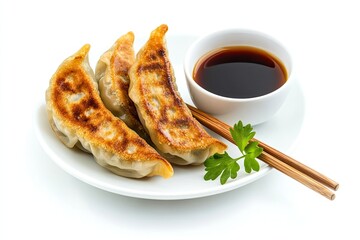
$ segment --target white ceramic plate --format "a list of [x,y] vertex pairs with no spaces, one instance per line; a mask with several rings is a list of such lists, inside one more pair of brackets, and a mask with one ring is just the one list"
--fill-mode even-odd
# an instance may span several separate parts
[[[63,145],[56,137],[48,124],[44,101],[39,106],[35,115],[35,123],[36,133],[39,141],[45,151],[53,161],[70,174],[83,181],[89,184],[104,190],[123,195],[132,197],[149,199],[170,200],[187,199],[208,196],[221,193],[235,189],[250,183],[266,175],[272,168],[261,162],[261,170],[247,175],[241,169],[237,179],[229,180],[225,185],[221,185],[218,181],[204,181],[203,176],[205,172],[203,166],[174,166],[174,176],[169,179],[164,179],[160,177],[156,177],[141,179],[130,179],[115,175],[97,164],[91,155],[75,149],[70,149]],[[295,141],[301,129],[305,109],[304,102],[304,98],[299,83],[295,83],[286,102],[277,114],[273,119],[263,124],[254,127],[256,132],[256,138],[282,151],[288,152]],[[195,38],[194,36],[172,36],[168,35],[167,40],[170,57],[176,74],[178,87],[183,98],[187,103],[192,103],[188,92],[182,67],[182,62],[186,49]],[[222,120],[231,125],[238,121],[239,117],[235,113],[227,116],[217,116]],[[229,146],[228,153],[232,156],[239,155],[237,147],[219,137],[215,133],[209,132],[223,141]],[[140,41],[135,43],[136,50],[143,42]]]

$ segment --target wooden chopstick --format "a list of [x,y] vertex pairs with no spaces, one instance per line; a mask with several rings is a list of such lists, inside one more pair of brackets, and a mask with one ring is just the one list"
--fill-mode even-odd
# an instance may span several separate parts
[[[263,153],[258,158],[278,170],[289,176],[322,195],[331,200],[335,200],[335,194],[329,189],[336,190],[340,187],[338,183],[313,169],[299,162],[287,155],[256,139],[251,140],[259,142],[259,146],[263,148]],[[229,130],[230,126],[223,122],[213,117],[190,105],[188,106],[194,117],[202,124],[206,127],[215,132],[229,141],[235,144]]]
[[337,191],[339,187],[339,184],[333,180],[329,178],[315,170],[307,166],[287,155],[281,152],[262,142],[254,138],[253,140],[259,142],[259,146],[263,148],[266,152],[278,159],[281,159],[281,161],[294,168],[305,174],[335,191]]

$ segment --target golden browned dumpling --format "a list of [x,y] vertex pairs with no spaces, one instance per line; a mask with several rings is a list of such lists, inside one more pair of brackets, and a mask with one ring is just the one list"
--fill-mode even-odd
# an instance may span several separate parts
[[148,132],[153,142],[159,150],[163,152],[168,160],[174,163],[182,165],[193,164],[201,164],[210,156],[216,153],[221,153],[226,149],[226,145],[218,140],[210,136],[194,118],[179,94],[175,80],[174,72],[170,62],[165,41],[165,34],[169,28],[165,25],[161,25],[152,32],[150,38],[137,55],[135,62],[129,71],[130,81],[129,95],[135,104],[141,121]]
[[107,108],[116,116],[123,120],[127,125],[129,127],[138,133],[144,139],[149,140],[149,138],[137,115],[136,109],[132,101],[128,96],[129,80],[128,72],[135,60],[135,55],[133,47],[134,37],[133,32],[129,32],[122,36],[113,44],[111,48],[104,53],[100,58],[95,69],[95,78],[99,85],[100,96]]
[[71,148],[77,145],[93,154],[98,164],[121,176],[137,178],[148,176],[159,175],[167,178],[173,175],[173,170],[170,164],[123,122],[112,114],[104,105],[101,100],[99,94],[92,69],[89,65],[88,58],[89,45],[84,45],[79,51],[72,56],[66,59],[59,67],[52,77],[50,81],[49,87],[46,92],[46,102],[49,121],[53,130],[60,139],[66,146]]

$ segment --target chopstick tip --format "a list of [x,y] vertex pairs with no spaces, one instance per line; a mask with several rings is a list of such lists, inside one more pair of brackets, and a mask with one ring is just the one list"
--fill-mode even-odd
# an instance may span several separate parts
[[334,200],[336,196],[335,194],[332,194],[330,198],[330,200]]

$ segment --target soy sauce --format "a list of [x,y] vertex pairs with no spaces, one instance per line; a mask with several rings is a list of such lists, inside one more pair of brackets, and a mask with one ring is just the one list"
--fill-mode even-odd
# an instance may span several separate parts
[[235,98],[248,98],[260,96],[270,93],[282,86],[287,81],[287,72],[285,67],[278,58],[263,50],[254,47],[246,46],[237,46],[235,47],[227,47],[216,50],[207,54],[200,59],[196,65],[193,73],[195,81],[203,88],[215,94],[226,97]]

